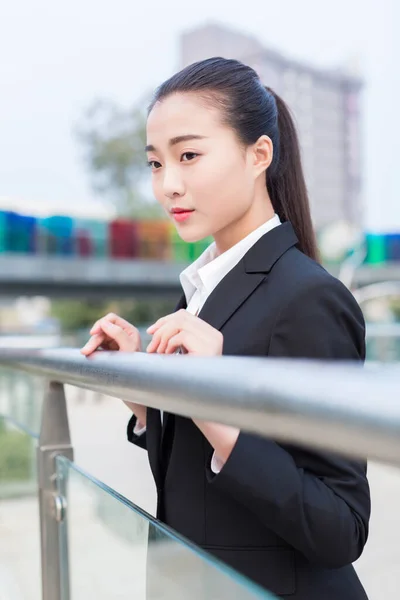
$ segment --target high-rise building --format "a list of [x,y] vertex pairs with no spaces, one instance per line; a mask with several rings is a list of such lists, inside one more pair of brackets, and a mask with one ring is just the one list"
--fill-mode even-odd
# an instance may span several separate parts
[[254,68],[264,83],[276,91],[286,102],[294,115],[301,145],[303,165],[309,192],[314,225],[318,229],[335,222],[344,221],[357,226],[362,224],[360,138],[360,94],[362,87],[362,80],[343,72],[319,69],[290,59],[275,51],[264,47],[254,38],[218,25],[207,25],[183,34],[181,38],[181,67],[212,56],[238,59]]

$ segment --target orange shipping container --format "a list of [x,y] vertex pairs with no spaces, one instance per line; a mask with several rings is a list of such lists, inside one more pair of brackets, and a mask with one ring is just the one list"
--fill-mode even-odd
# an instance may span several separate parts
[[170,238],[170,223],[167,221],[163,221],[141,221],[138,223],[140,244],[140,250],[139,252],[140,258],[158,260],[171,260],[172,256],[172,250]]

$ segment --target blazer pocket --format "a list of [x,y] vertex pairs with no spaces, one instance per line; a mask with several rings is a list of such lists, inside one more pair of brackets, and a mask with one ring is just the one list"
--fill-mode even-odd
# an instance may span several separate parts
[[272,547],[268,548],[252,547],[237,547],[203,546],[205,550],[260,585],[276,595],[295,595],[296,589],[295,557],[293,550],[286,548]]

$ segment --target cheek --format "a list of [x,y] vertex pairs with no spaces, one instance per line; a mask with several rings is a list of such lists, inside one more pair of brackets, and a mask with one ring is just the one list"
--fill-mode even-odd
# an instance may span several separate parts
[[228,156],[226,160],[217,159],[213,161],[208,161],[208,165],[202,171],[197,178],[196,191],[199,199],[201,198],[203,206],[207,203],[207,208],[214,213],[224,213],[227,211],[235,211],[235,207],[239,209],[243,206],[250,191],[251,182],[248,178],[244,162],[240,160]]
[[163,205],[166,199],[162,189],[162,183],[159,174],[155,175],[152,175],[152,179],[151,182],[152,186],[153,194],[155,198],[159,203]]

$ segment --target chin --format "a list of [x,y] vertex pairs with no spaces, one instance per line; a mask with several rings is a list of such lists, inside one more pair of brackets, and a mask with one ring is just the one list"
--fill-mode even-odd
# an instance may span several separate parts
[[209,231],[205,232],[195,228],[185,227],[177,227],[177,231],[180,237],[184,242],[189,243],[194,243],[203,240],[211,235]]

